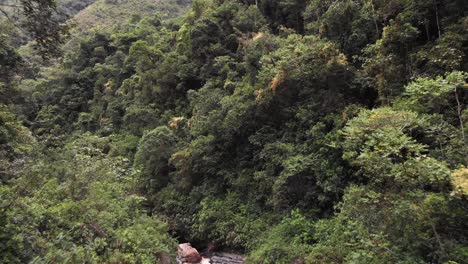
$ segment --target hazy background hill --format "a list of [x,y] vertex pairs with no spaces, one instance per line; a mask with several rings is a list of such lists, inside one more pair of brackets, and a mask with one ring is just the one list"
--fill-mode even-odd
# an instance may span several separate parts
[[97,0],[59,0],[58,2],[60,11],[70,16],[74,15],[96,1]]
[[83,33],[91,30],[99,32],[108,30],[126,23],[129,19],[138,20],[144,17],[158,14],[165,18],[174,17],[178,16],[185,10],[182,8],[192,1],[186,0],[177,1],[173,0],[97,0],[79,13],[74,17],[75,29],[78,32]]

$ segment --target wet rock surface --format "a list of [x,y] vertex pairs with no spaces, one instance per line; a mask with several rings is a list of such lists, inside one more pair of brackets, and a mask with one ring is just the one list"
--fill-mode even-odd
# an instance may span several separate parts
[[243,264],[244,262],[244,257],[239,255],[226,253],[214,253],[210,260],[210,263],[213,264]]

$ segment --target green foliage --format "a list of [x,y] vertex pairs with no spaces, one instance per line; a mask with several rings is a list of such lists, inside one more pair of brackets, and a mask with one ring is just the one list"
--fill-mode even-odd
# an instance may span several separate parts
[[[335,218],[328,220],[322,220],[317,223],[314,239],[318,242],[314,247],[306,261],[310,263],[328,263],[332,262],[345,263],[425,263],[431,260],[442,264],[449,260],[456,261],[464,261],[463,254],[455,253],[461,245],[458,235],[446,233],[448,229],[461,225],[462,218],[461,211],[455,210],[458,202],[438,193],[410,192],[394,194],[390,193],[382,194],[366,187],[353,186],[347,190],[340,206],[340,212]],[[454,225],[450,227],[446,225]]]
[[360,54],[361,50],[370,42],[376,40],[376,37],[379,33],[375,23],[377,18],[372,1],[309,1],[304,16],[307,30],[312,33],[318,34],[331,40],[340,45],[347,55],[355,55]]
[[308,253],[311,248],[309,244],[312,240],[312,237],[314,233],[314,224],[297,210],[291,212],[291,215],[282,219],[280,223],[266,232],[263,237],[257,240],[256,242],[259,246],[250,254],[247,263],[291,263],[295,261],[301,261],[302,257]]
[[343,131],[345,137],[343,158],[350,161],[354,165],[359,167],[363,175],[369,178],[372,184],[386,188],[400,188],[422,186],[431,186],[435,188],[442,188],[447,182],[449,175],[449,171],[445,164],[427,156],[427,146],[418,142],[416,138],[412,137],[416,132],[423,133],[425,129],[424,119],[412,112],[396,111],[389,108],[378,108],[380,109],[362,111],[359,116],[349,122]]
[[[466,130],[465,124],[466,122],[466,117],[464,114],[464,107],[466,100],[464,90],[467,87],[465,81],[468,75],[464,72],[453,72],[448,74],[445,78],[439,76],[435,79],[421,78],[411,83],[407,86],[404,94],[395,104],[396,107],[410,110],[420,113],[439,115],[447,124],[440,124],[445,126],[446,130],[450,129],[454,131],[458,130],[460,133],[452,132],[452,136],[445,135],[451,138],[450,146],[445,150],[450,160],[456,160],[462,163],[466,164],[466,158],[467,148],[465,136]],[[440,131],[440,128],[436,128],[439,144],[446,133]],[[452,149],[456,149],[455,154]]]
[[418,79],[408,85],[405,90],[401,104],[405,104],[402,106],[407,109],[422,113],[427,113],[444,114],[448,116],[453,116],[456,112],[447,112],[447,108],[450,108],[451,104],[456,104],[455,99],[455,93],[458,87],[462,88],[465,84],[465,80],[468,76],[467,73],[461,72],[452,72],[444,78],[439,76],[435,79],[423,78]]
[[169,173],[172,169],[168,164],[176,143],[176,139],[171,130],[166,127],[158,127],[144,135],[139,144],[135,157],[135,168],[140,171],[138,172],[140,180],[145,188],[150,191],[155,190],[159,190],[167,184],[169,180]]
[[258,210],[255,206],[248,204],[242,204],[240,197],[234,193],[229,193],[223,200],[212,197],[207,197],[201,201],[201,206],[200,211],[197,215],[193,226],[196,237],[233,249],[239,249],[246,248],[250,242],[254,240],[266,227],[269,220],[266,216],[259,215]]
[[0,103],[0,185],[2,185],[10,180],[17,174],[18,166],[17,161],[21,161],[25,157],[32,154],[37,146],[37,142],[29,130],[20,123],[15,115],[11,113],[9,109]]
[[428,45],[416,53],[412,55],[417,66],[415,71],[429,73],[432,75],[439,75],[454,71],[466,69],[465,53],[463,50],[463,44],[467,40],[468,34],[460,29],[467,24],[466,18],[462,18],[459,22],[451,26],[450,29],[442,34],[436,45]]
[[132,191],[133,181],[127,160],[120,158],[112,158],[104,154],[109,139],[88,135],[83,135],[67,144],[63,151],[49,152],[47,157],[39,157],[29,162],[22,171],[20,178],[9,187],[2,187],[2,220],[5,224],[1,233],[2,245],[6,246],[5,252],[17,253],[13,256],[2,254],[8,263],[20,261],[46,262],[55,261],[70,263],[84,261],[92,263],[103,262],[155,263],[161,254],[172,255],[175,247],[173,239],[168,236],[166,224],[154,217],[148,217],[140,205],[145,199]]
[[3,82],[8,82],[11,78],[14,71],[17,67],[20,62],[21,62],[21,58],[15,49],[9,45],[7,35],[9,33],[7,29],[3,30],[3,28],[0,32],[0,77],[0,87],[1,103],[7,103],[6,99],[14,94],[8,93],[7,87]]

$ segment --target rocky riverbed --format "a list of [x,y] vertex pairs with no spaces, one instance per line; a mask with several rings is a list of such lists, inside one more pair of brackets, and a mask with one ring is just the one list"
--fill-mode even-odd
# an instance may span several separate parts
[[210,256],[204,256],[198,252],[198,250],[191,246],[190,243],[185,243],[178,246],[177,259],[177,264],[243,264],[245,259],[243,256],[235,254],[218,252],[211,253]]

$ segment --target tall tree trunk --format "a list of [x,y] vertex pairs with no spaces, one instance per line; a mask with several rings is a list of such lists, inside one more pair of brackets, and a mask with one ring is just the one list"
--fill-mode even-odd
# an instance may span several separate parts
[[378,40],[379,36],[379,29],[376,17],[376,14],[374,5],[373,0],[370,0],[370,2],[372,10],[372,15],[375,28],[376,32],[376,37]]
[[429,25],[429,21],[427,20],[425,20],[425,28],[427,40],[429,43],[430,39]]
[[442,37],[441,36],[441,31],[440,27],[439,14],[437,3],[436,1],[438,0],[433,0],[433,2],[436,14],[436,20],[438,32],[438,38]]
[[459,98],[458,93],[457,87],[455,87],[455,92],[454,90],[456,100],[457,102],[457,112],[459,120],[463,143],[463,151],[465,163],[465,165],[468,165],[467,145],[466,142],[464,127],[464,123],[462,113],[462,109],[463,107],[461,103]]

